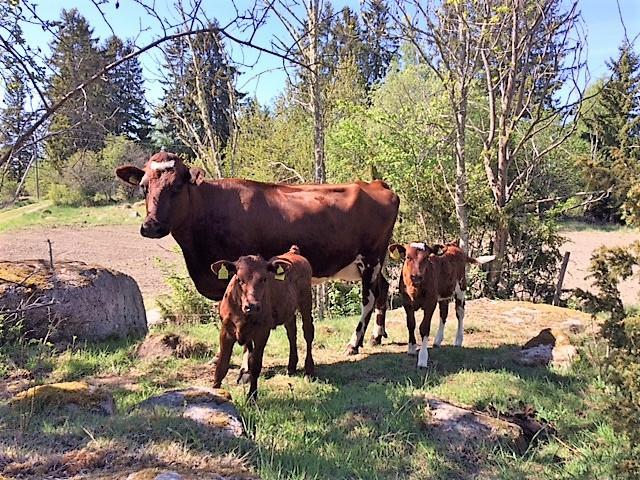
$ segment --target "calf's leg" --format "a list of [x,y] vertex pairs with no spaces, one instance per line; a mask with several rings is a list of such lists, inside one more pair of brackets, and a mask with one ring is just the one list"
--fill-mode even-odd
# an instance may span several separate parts
[[456,314],[458,324],[456,336],[455,341],[455,346],[462,346],[464,333],[464,326],[465,304],[465,290],[461,289],[459,285],[457,285],[454,295],[455,296]]
[[228,371],[231,356],[234,344],[235,344],[235,336],[229,334],[223,326],[220,332],[219,351],[214,374],[214,382],[213,384],[214,388],[219,388]]
[[407,354],[413,356],[417,355],[417,347],[415,335],[415,329],[416,325],[415,318],[415,311],[412,305],[405,304],[404,308],[406,316],[406,321],[408,333],[408,343]]
[[269,334],[268,328],[267,331],[257,335],[254,341],[254,347],[249,356],[250,385],[247,400],[254,402],[257,400],[257,382],[261,371],[263,359],[263,354]]
[[418,357],[417,368],[426,368],[428,364],[428,339],[430,331],[431,321],[437,302],[435,301],[430,302],[423,306],[424,316],[420,326],[420,334],[422,342]]
[[444,331],[446,320],[448,315],[449,301],[447,300],[443,300],[438,303],[439,306],[440,320],[439,328],[434,341],[434,347],[439,347],[443,341]]
[[288,364],[287,371],[289,375],[294,375],[296,371],[297,367],[298,360],[297,345],[297,331],[296,318],[294,313],[293,318],[285,322],[285,326],[289,343],[289,359]]

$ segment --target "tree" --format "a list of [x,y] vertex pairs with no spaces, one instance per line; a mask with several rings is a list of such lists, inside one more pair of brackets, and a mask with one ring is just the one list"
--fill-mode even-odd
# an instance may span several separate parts
[[[51,47],[50,65],[54,73],[49,79],[49,87],[47,91],[48,101],[52,104],[58,101],[75,86],[85,82],[105,64],[92,30],[84,17],[75,9],[62,11],[59,25]],[[104,119],[108,117],[105,109],[106,87],[105,82],[101,79],[82,89],[82,95],[69,100],[50,124],[49,133],[64,131],[65,135],[57,135],[47,141],[47,154],[52,163],[59,168],[74,153],[80,150],[98,150],[102,147],[106,133]]]
[[396,54],[399,46],[397,38],[394,38],[390,33],[390,28],[391,18],[388,6],[384,0],[369,0],[362,13],[362,19],[365,28],[362,31],[362,41],[364,45],[364,52],[365,58],[362,64],[362,69],[366,84],[370,88],[374,85],[383,80],[388,70],[392,60]]
[[234,130],[237,99],[240,95],[235,89],[236,69],[228,63],[220,36],[212,31],[198,34],[191,37],[182,37],[172,41],[165,51],[165,62],[164,97],[157,115],[166,132],[181,142],[197,157],[203,162],[206,169],[218,179],[226,176],[225,167],[231,175],[235,169],[233,163],[225,164],[225,150]]
[[[144,143],[148,143],[151,127],[150,117],[145,98],[144,80],[142,76],[142,68],[138,58],[134,58],[126,62],[122,63],[108,72],[106,76],[106,111],[108,115],[105,121],[105,128],[112,135],[125,135],[134,140]],[[119,60],[133,52],[134,48],[130,42],[123,42],[117,36],[112,36],[107,40],[103,49],[107,64]]]
[[611,189],[612,193],[606,200],[588,206],[586,213],[596,219],[608,221],[620,221],[623,215],[623,206],[627,201],[628,196],[640,176],[640,58],[627,42],[619,47],[619,57],[609,61],[610,77],[599,86],[599,95],[591,109],[584,116],[583,120],[585,127],[582,136],[591,146],[592,155],[583,160],[584,171],[587,187],[592,190],[604,190]]

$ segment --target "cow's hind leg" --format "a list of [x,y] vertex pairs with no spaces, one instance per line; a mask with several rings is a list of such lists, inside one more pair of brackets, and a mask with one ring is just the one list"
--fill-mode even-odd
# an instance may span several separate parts
[[297,367],[298,360],[297,345],[297,331],[296,318],[294,313],[293,318],[285,323],[285,326],[289,343],[289,359],[288,363],[287,372],[290,375],[294,375],[296,371]]
[[455,341],[455,346],[462,346],[464,333],[464,326],[465,304],[465,290],[461,289],[460,285],[456,285],[456,289],[454,294],[455,298],[456,312],[457,321],[458,323],[456,336]]
[[444,331],[445,326],[447,317],[448,316],[449,300],[442,300],[437,304],[439,305],[440,321],[438,331],[434,340],[434,347],[439,347],[443,341]]
[[418,357],[417,368],[426,368],[428,364],[428,340],[431,324],[431,320],[437,303],[435,300],[423,306],[424,316],[420,326],[421,346]]
[[362,274],[362,308],[360,320],[357,325],[354,333],[349,343],[346,348],[347,355],[357,354],[359,349],[362,345],[364,336],[369,322],[375,306],[374,282],[380,270],[380,264],[378,263],[373,266],[369,265],[365,265]]
[[376,321],[370,343],[373,345],[380,345],[383,337],[388,338],[385,327],[385,322],[387,307],[389,284],[382,274],[379,274],[375,282],[376,288],[374,289],[375,299],[375,309]]

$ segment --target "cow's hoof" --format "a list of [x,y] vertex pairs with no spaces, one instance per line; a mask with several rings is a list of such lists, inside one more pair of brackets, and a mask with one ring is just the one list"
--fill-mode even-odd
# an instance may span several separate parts
[[296,369],[287,369],[287,375],[290,376],[294,376],[296,373]]
[[416,356],[418,353],[417,345],[415,344],[408,344],[407,353],[410,356]]
[[370,345],[373,346],[377,346],[381,345],[382,341],[382,336],[378,336],[380,337],[371,337],[370,340]]
[[352,345],[348,345],[345,350],[345,354],[348,356],[358,355],[357,354],[359,353],[357,347],[353,347]]

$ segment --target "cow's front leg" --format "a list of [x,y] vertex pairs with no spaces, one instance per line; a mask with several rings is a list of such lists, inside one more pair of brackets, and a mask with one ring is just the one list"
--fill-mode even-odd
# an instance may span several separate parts
[[372,346],[380,345],[383,337],[388,338],[385,327],[385,323],[387,307],[389,284],[382,274],[383,273],[379,273],[375,282],[376,287],[375,292],[375,316],[376,314],[374,330],[370,342]]
[[[347,355],[353,355],[358,353],[359,348],[363,343],[363,339],[375,305],[375,295],[373,289],[374,267],[370,266],[365,266],[362,275],[362,307],[360,320],[352,337],[346,348]],[[379,263],[376,268],[379,272]]]
[[413,356],[417,355],[418,350],[417,347],[415,335],[415,328],[416,324],[415,319],[415,311],[412,305],[406,304],[404,306],[406,317],[406,321],[408,333],[408,341],[407,354]]
[[219,349],[218,357],[214,374],[214,380],[213,384],[214,388],[220,388],[222,382],[228,372],[230,360],[235,342],[235,336],[229,333],[223,325],[220,332]]
[[250,350],[247,345],[244,345],[243,350],[243,357],[237,380],[237,384],[248,384],[250,380],[249,365]]
[[424,316],[420,326],[420,334],[422,342],[418,357],[417,368],[426,368],[428,364],[428,339],[430,331],[431,321],[437,303],[435,300],[427,303],[423,308],[424,312]]

